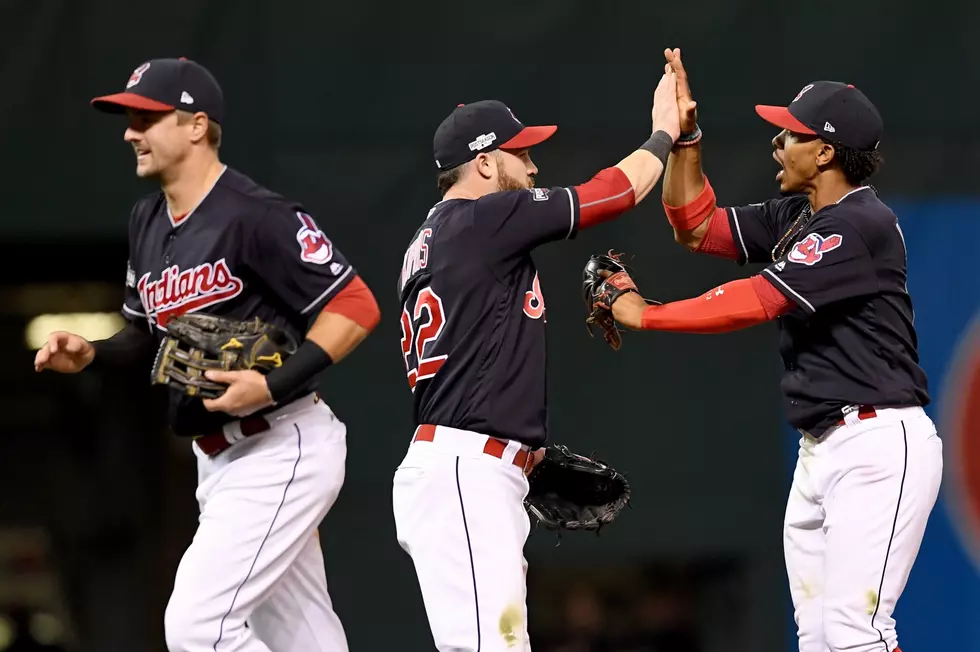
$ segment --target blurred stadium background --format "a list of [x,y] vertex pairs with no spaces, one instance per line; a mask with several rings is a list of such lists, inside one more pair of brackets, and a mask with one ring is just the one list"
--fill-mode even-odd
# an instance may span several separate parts
[[[980,650],[980,347],[977,245],[980,240],[980,125],[976,115],[980,60],[970,42],[980,18],[980,3],[941,2],[714,0],[692,3],[561,0],[414,3],[216,0],[163,4],[97,0],[1,0],[0,131],[4,216],[0,223],[0,331],[8,353],[0,378],[0,651],[164,651],[162,617],[176,564],[196,525],[195,472],[190,449],[166,433],[146,378],[35,375],[32,351],[48,331],[63,326],[98,338],[115,332],[126,268],[126,221],[135,198],[154,188],[136,179],[121,122],[88,108],[92,95],[121,90],[132,69],[150,57],[187,55],[209,67],[223,85],[228,107],[222,158],[263,184],[303,202],[379,296],[383,324],[351,358],[324,376],[323,395],[350,428],[347,484],[321,529],[331,591],[354,650],[428,650],[432,645],[410,560],[396,545],[390,505],[391,476],[410,439],[410,397],[397,347],[395,281],[405,243],[436,198],[430,139],[437,124],[457,103],[492,97],[506,101],[526,123],[558,123],[557,137],[534,153],[542,184],[578,183],[639,145],[649,133],[649,104],[667,46],[681,46],[701,115],[706,170],[723,203],[762,201],[775,191],[769,129],[752,111],[755,103],[783,103],[814,78],[853,82],[875,101],[885,117],[884,168],[874,184],[899,215],[908,243],[910,280],[925,367],[946,452],[947,479],[898,614],[900,642],[906,651]],[[548,304],[553,440],[598,454],[630,475],[635,507],[599,537],[532,533],[529,543],[530,626],[536,652],[777,652],[795,649],[779,532],[797,441],[780,412],[774,327],[721,336],[629,335],[618,354],[586,336],[578,291],[579,270],[589,254],[614,247],[632,252],[640,286],[664,300],[684,298],[756,270],[692,257],[674,244],[660,206],[653,199],[619,221],[537,253]],[[595,400],[597,391],[615,386],[617,401]]]

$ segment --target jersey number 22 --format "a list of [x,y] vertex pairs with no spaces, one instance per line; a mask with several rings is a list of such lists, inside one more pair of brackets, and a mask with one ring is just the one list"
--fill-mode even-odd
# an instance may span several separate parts
[[[409,303],[405,304],[401,317],[402,338],[401,343],[403,355],[406,365],[409,386],[413,392],[418,381],[433,377],[438,371],[447,359],[447,355],[425,357],[424,352],[427,344],[435,342],[442,333],[446,320],[442,300],[431,288],[425,287],[418,292],[413,309],[409,313]],[[423,321],[423,313],[425,313],[427,320]]]

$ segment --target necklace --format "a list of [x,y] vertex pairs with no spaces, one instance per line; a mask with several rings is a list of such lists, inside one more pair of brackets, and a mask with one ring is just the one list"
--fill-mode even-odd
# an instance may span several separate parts
[[771,252],[772,261],[775,262],[784,255],[789,244],[792,240],[792,237],[804,229],[812,216],[812,210],[810,205],[806,204],[800,213],[777,243]]

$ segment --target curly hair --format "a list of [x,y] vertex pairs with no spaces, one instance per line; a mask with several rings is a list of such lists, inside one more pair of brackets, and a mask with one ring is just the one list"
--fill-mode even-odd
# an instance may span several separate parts
[[849,184],[854,185],[859,185],[876,173],[884,160],[878,150],[856,150],[837,143],[831,142],[835,152],[834,158]]

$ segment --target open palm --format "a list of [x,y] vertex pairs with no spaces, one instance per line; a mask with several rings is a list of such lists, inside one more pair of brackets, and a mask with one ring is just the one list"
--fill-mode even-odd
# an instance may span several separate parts
[[697,118],[696,103],[693,99],[690,88],[687,74],[681,59],[681,52],[679,48],[665,50],[664,54],[667,62],[673,69],[676,75],[676,92],[680,121],[681,134],[693,133],[697,127]]

